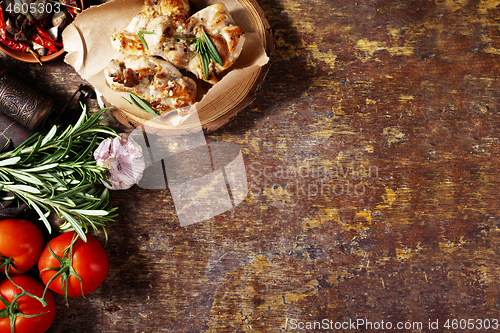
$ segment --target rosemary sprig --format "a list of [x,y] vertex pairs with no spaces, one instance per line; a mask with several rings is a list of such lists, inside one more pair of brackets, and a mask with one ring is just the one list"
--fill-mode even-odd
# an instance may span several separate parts
[[199,37],[190,38],[178,37],[175,38],[182,40],[195,40],[195,48],[196,52],[193,58],[199,54],[201,59],[203,72],[206,79],[208,79],[209,69],[209,64],[211,60],[222,66],[223,64],[222,60],[215,46],[206,32],[202,29],[202,35]]
[[89,227],[96,230],[100,227],[106,233],[105,225],[116,217],[115,208],[109,208],[109,191],[102,186],[102,181],[107,181],[104,174],[108,169],[96,165],[93,159],[93,152],[99,142],[107,137],[117,135],[115,131],[103,124],[100,118],[106,109],[100,110],[87,118],[86,107],[82,105],[83,111],[75,126],[69,126],[61,133],[57,133],[57,126],[52,127],[47,133],[36,133],[14,150],[0,153],[0,190],[11,194],[11,197],[3,199],[19,199],[35,210],[50,233],[51,225],[48,219],[51,212],[55,212],[63,222],[59,227],[62,232],[75,231],[85,241]]
[[147,112],[155,116],[156,117],[161,117],[150,105],[134,93],[129,93],[130,100],[129,100],[122,96],[122,98],[130,104],[134,105],[140,109],[145,112]]
[[140,30],[139,32],[138,30],[138,36],[141,42],[146,50],[149,50],[149,48],[145,40],[143,35],[146,34],[153,34],[153,32],[149,31],[144,31]]

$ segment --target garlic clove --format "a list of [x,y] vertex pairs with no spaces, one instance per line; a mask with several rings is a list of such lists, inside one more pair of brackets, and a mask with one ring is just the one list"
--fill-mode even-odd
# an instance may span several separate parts
[[94,158],[96,161],[97,165],[106,167],[108,170],[105,175],[110,184],[103,182],[106,187],[113,190],[124,190],[129,188],[138,183],[142,177],[145,168],[145,164],[142,152],[142,148],[126,133],[122,133],[119,137],[104,139],[94,152]]

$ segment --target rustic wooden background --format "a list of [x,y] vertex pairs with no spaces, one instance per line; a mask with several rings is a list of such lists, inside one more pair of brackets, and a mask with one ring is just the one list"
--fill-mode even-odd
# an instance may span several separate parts
[[[429,332],[429,323],[439,323],[436,332],[457,332],[444,324],[473,319],[474,327],[491,320],[491,332],[500,318],[499,216],[500,100],[500,0],[322,0],[258,0],[274,32],[276,49],[268,75],[254,103],[223,128],[206,136],[209,142],[236,142],[243,152],[250,191],[246,199],[235,210],[189,227],[180,227],[169,191],[133,189],[111,193],[112,204],[119,207],[120,216],[109,228],[110,273],[103,285],[88,297],[71,299],[69,308],[65,308],[63,297],[56,297],[59,312],[49,332],[294,332],[297,325],[325,320],[334,325],[363,319],[379,325],[402,323],[411,329],[392,330],[403,332]],[[49,93],[61,106],[83,80],[61,60],[41,66],[1,58],[23,78]],[[359,326],[355,331],[368,331],[366,326]],[[335,331],[306,329],[300,332]]]

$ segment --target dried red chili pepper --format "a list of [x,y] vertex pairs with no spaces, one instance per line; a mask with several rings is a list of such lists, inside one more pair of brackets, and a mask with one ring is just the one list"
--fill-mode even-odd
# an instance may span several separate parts
[[48,41],[54,45],[59,47],[63,47],[63,44],[56,41],[44,30],[41,27],[37,26],[36,28],[37,32],[43,39]]
[[0,42],[5,45],[11,49],[15,51],[23,52],[27,52],[28,48],[28,46],[26,43],[19,41],[7,36],[6,25],[6,24],[2,8],[0,4]]
[[15,39],[8,37],[4,37],[6,38],[0,38],[0,42],[5,45],[11,49],[15,51],[22,52],[27,52],[28,50],[28,45],[25,43],[19,41],[13,40]]
[[63,47],[63,44],[56,41],[43,29],[37,21],[33,20],[29,23],[34,26],[39,36],[40,35],[41,36],[43,40],[54,45],[58,47]]
[[0,4],[0,38],[6,39],[5,38],[7,37],[6,32],[6,23],[4,17],[2,6]]
[[[39,63],[42,64],[36,53],[32,50],[29,44],[15,39],[7,35],[7,29],[6,22],[4,16],[3,9],[0,4],[0,42],[15,51],[26,53],[28,52],[32,54]],[[38,44],[43,46],[48,49],[48,54],[54,53],[58,51],[58,47],[63,47],[63,44],[53,40],[51,36],[42,28],[41,23],[35,20],[25,20],[24,24],[30,24],[34,26],[38,34],[33,35],[30,39],[30,41]]]
[[33,34],[32,40],[33,42],[38,44],[48,49],[48,54],[51,54],[57,52],[58,50],[57,48],[52,42],[45,38],[35,34],[34,36]]
[[76,1],[77,0],[65,0],[61,1],[66,5],[67,5],[67,10],[70,15],[72,19],[76,19],[75,18],[79,11],[80,10]]

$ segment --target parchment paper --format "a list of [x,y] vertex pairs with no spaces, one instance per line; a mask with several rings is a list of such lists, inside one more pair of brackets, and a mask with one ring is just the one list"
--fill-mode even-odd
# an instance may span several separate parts
[[[129,104],[120,97],[128,94],[114,91],[106,84],[104,71],[111,59],[123,57],[111,45],[111,35],[124,29],[130,22],[142,9],[143,0],[113,0],[104,4],[85,9],[63,33],[64,50],[68,51],[64,61],[74,67],[79,74],[99,91],[107,102],[121,110],[147,120],[152,118],[152,116]],[[245,81],[245,77],[251,76],[256,68],[264,66],[269,60],[263,43],[260,39],[244,7],[236,0],[193,0],[196,10],[200,10],[211,4],[221,2],[225,4],[236,24],[244,29],[246,38],[244,46],[239,58],[234,65],[218,76],[220,81],[212,86],[198,81],[198,100],[193,109],[202,110],[202,105],[213,104],[213,102],[220,94]],[[198,116],[203,119],[203,113]]]

